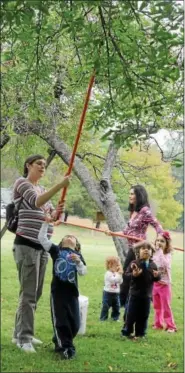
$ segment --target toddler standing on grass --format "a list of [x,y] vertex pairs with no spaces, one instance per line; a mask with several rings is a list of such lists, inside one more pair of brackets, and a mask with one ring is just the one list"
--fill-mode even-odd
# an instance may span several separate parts
[[53,277],[51,285],[51,312],[54,334],[53,341],[55,345],[55,351],[61,354],[61,358],[67,360],[75,357],[75,347],[73,343],[73,340],[77,334],[80,326],[79,297],[77,274],[82,275],[86,274],[87,271],[85,262],[80,252],[80,245],[76,238],[72,235],[66,235],[58,245],[53,244],[47,237],[48,222],[42,224],[38,237],[39,240],[44,249],[50,253],[53,261]]
[[153,329],[163,329],[164,323],[166,324],[166,331],[172,333],[177,331],[172,312],[171,307],[171,258],[171,251],[172,251],[170,234],[165,231],[158,235],[155,242],[155,246],[156,250],[153,259],[159,269],[161,276],[160,282],[154,284],[153,291],[153,296],[154,318],[154,322]]
[[[134,246],[135,250],[139,252],[139,258],[131,262],[129,266],[124,275],[131,280],[126,311],[125,323],[121,331],[122,336],[124,336],[136,339],[139,337],[144,337],[146,333],[148,320],[150,311],[150,306],[152,294],[153,282],[159,281],[160,277],[156,264],[151,259],[153,247],[150,243],[146,241],[142,241],[142,242]],[[135,336],[132,336],[133,331],[135,326]]]
[[123,281],[122,277],[123,271],[119,257],[111,256],[106,259],[106,268],[107,270],[104,277],[104,286],[102,304],[102,308],[100,317],[100,321],[104,321],[108,319],[109,308],[112,307],[111,318],[114,321],[119,321],[120,311],[120,285]]

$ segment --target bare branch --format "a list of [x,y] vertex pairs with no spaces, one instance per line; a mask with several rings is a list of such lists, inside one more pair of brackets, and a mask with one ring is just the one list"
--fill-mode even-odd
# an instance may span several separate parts
[[173,154],[173,152],[175,148],[175,146],[172,148],[171,153],[171,154],[167,156],[168,155],[165,155],[164,151],[159,144],[159,143],[155,137],[151,136],[149,137],[153,140],[154,140],[159,150],[160,150],[161,156],[162,161],[166,162],[170,162],[171,160],[177,158],[175,157],[180,156],[185,153],[182,151],[179,152],[175,154]]
[[103,169],[102,174],[102,178],[110,180],[112,170],[115,164],[116,159],[119,148],[115,146],[114,139],[110,144],[107,153]]
[[77,156],[83,160],[87,157],[85,156],[91,156],[96,157],[100,159],[105,161],[105,157],[99,155],[91,152],[87,152],[82,155],[78,153],[75,155]]

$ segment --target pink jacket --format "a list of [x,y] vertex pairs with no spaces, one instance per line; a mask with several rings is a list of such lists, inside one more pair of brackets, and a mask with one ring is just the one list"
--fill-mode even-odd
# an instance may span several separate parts
[[153,260],[157,266],[159,270],[161,275],[161,279],[158,283],[169,284],[171,283],[171,253],[165,254],[164,254],[162,249],[158,249],[154,254],[153,256]]

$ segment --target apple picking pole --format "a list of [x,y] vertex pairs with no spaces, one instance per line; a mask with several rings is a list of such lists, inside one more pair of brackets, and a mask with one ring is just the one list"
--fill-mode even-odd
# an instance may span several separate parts
[[[86,226],[84,225],[78,225],[73,223],[63,222],[62,223],[62,224],[74,226],[81,228],[87,229],[103,233],[107,232],[104,230],[95,228]],[[123,238],[129,238],[133,239],[137,241],[142,241],[142,239],[134,236],[131,236],[123,234],[112,232],[111,231],[111,236],[115,236]]]
[[[68,170],[65,176],[67,176],[71,174],[72,168],[74,163],[74,159],[75,157],[78,144],[82,130],[83,125],[85,118],[86,113],[90,97],[91,92],[95,77],[95,72],[94,72],[90,79],[89,85],[88,88],[84,105],[80,120],[77,134],[70,161]],[[62,191],[61,197],[58,203],[59,204],[63,203],[67,192],[67,187],[64,187]],[[60,213],[58,213],[57,219],[61,218],[60,217]]]
[[[85,226],[86,225],[73,224],[75,223],[62,222],[62,224],[68,225],[81,228],[86,229],[87,229],[102,233],[106,233],[106,231],[104,230],[91,227]],[[136,237],[137,236],[132,236],[118,233],[114,232],[111,232],[111,236],[113,236],[123,238],[132,239],[136,241],[141,241],[144,239],[140,238]],[[173,249],[179,251],[184,252],[184,250],[180,248],[173,247]]]

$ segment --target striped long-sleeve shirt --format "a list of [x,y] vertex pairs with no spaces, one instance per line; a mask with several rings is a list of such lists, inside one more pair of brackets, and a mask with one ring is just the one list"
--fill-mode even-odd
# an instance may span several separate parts
[[[15,244],[18,239],[18,236],[28,240],[40,246],[40,242],[38,240],[38,234],[42,224],[45,219],[45,213],[51,213],[54,209],[52,204],[50,201],[45,204],[41,207],[36,207],[36,200],[39,194],[45,193],[45,188],[39,185],[35,186],[31,183],[25,178],[21,177],[14,183],[13,194],[13,199],[16,206],[18,206],[20,200],[22,197],[22,201],[19,209],[18,222],[18,227],[16,233],[16,237]],[[49,223],[48,232],[48,238],[50,238],[53,232],[53,225]]]

